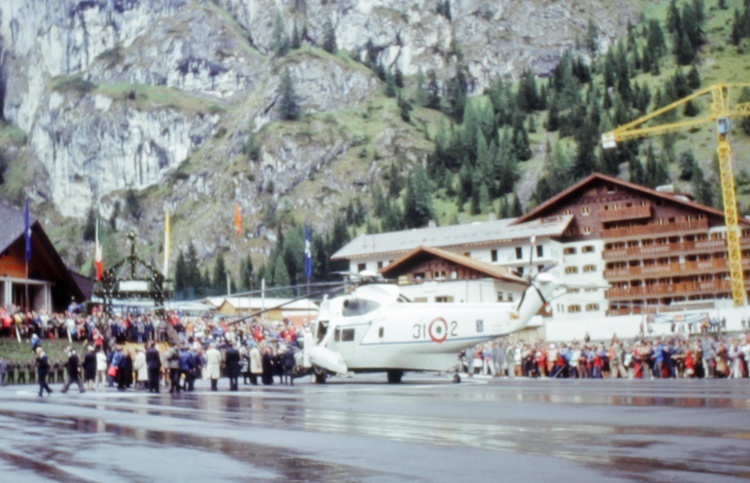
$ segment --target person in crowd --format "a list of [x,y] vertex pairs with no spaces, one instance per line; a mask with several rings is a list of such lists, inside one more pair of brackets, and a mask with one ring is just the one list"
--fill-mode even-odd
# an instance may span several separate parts
[[295,352],[293,347],[289,346],[283,353],[281,359],[281,365],[283,370],[282,383],[286,384],[293,385],[293,369],[295,365]]
[[117,376],[117,383],[118,381],[117,389],[120,391],[124,391],[132,386],[133,380],[133,361],[131,353],[129,349],[123,349],[121,358],[118,365]]
[[67,380],[61,391],[64,395],[68,390],[71,384],[75,382],[79,389],[80,393],[84,393],[85,391],[81,378],[81,370],[79,357],[74,349],[70,346],[65,350],[69,357],[66,364],[67,376]]
[[5,386],[7,382],[8,367],[8,363],[7,359],[3,356],[0,356],[0,387]]
[[221,374],[221,354],[213,342],[211,343],[206,353],[206,369],[208,373],[208,377],[211,382],[211,391],[218,391],[218,380]]
[[47,391],[48,397],[53,391],[49,387],[47,383],[47,378],[50,368],[47,356],[46,355],[41,347],[37,347],[36,352],[36,362],[37,378],[39,385],[39,397],[43,397],[43,391]]
[[97,370],[97,358],[94,346],[87,346],[87,353],[84,358],[83,364],[84,380],[86,382],[87,390],[92,391],[94,388],[94,383],[96,378]]
[[179,356],[180,364],[180,375],[184,378],[183,389],[187,391],[192,391],[194,388],[194,382],[196,375],[196,361],[187,344],[184,344],[180,350]]
[[97,347],[96,354],[96,387],[97,389],[104,386],[107,382],[107,375],[108,363],[107,356],[104,351],[101,347]]
[[240,355],[234,343],[230,343],[225,353],[225,359],[227,374],[229,379],[230,391],[238,391],[238,380],[240,373]]
[[172,344],[166,352],[167,365],[169,373],[170,394],[179,393],[181,389],[180,384],[180,354],[178,348]]
[[270,347],[265,347],[263,352],[262,359],[262,383],[265,385],[273,385],[273,376],[275,372],[274,362],[272,350]]
[[243,385],[247,385],[250,378],[250,365],[248,349],[245,345],[240,348],[240,371],[243,378]]
[[139,347],[136,351],[135,360],[134,358],[133,364],[136,375],[136,389],[145,389],[148,381],[148,368],[146,360],[146,354],[144,350]]
[[252,385],[258,385],[258,376],[262,376],[263,372],[262,359],[261,353],[256,342],[252,341],[249,352],[250,372],[250,381]]
[[156,346],[156,342],[149,342],[146,354],[146,362],[148,373],[148,388],[150,393],[159,393],[159,382],[161,369],[162,365],[161,360],[161,356]]

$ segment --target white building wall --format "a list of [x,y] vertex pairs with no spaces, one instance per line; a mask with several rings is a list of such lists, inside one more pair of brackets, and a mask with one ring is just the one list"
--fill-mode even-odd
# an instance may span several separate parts
[[552,301],[553,316],[594,317],[604,317],[608,308],[605,292],[607,284],[603,276],[605,265],[602,255],[605,243],[601,240],[590,240],[586,241],[562,244],[561,248],[563,253],[560,266],[557,272],[563,283],[573,287],[570,292]]
[[431,281],[418,284],[400,286],[401,293],[412,300],[427,302],[437,302],[441,299],[445,302],[474,303],[490,303],[502,301],[517,301],[525,288],[521,285],[514,283],[503,282],[488,278],[479,280]]

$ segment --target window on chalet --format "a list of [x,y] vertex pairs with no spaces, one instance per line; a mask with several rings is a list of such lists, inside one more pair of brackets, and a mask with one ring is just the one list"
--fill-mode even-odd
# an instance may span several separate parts
[[591,253],[595,252],[595,247],[591,245],[586,245],[588,246],[583,246],[581,251],[583,252],[581,253]]
[[583,235],[588,235],[592,233],[592,227],[588,226],[584,226],[581,231]]
[[454,297],[452,296],[436,296],[435,298],[435,302],[438,303],[450,303],[454,302]]
[[569,267],[565,267],[565,273],[568,274],[574,274],[578,273],[578,267],[576,266],[567,266]]
[[365,271],[366,269],[366,263],[359,263],[357,266],[357,271],[360,272]]
[[589,216],[591,214],[591,210],[590,207],[583,207],[581,210],[581,215],[585,216]]
[[596,266],[592,264],[588,264],[583,266],[583,272],[589,273],[587,272],[592,272],[596,271]]
[[567,311],[570,313],[576,313],[581,312],[581,306],[579,305],[575,304],[573,305],[569,305]]
[[577,249],[574,247],[565,247],[563,251],[563,254],[566,255],[574,255],[577,253]]
[[495,248],[495,250],[491,250],[491,261],[493,262],[497,262],[498,260],[498,252]]
[[563,215],[572,215],[572,210],[570,209],[567,209],[563,210]]
[[536,256],[541,257],[544,255],[544,249],[543,245],[537,245],[536,248]]
[[523,257],[523,252],[522,247],[516,247],[515,250],[516,255],[516,259],[522,259]]
[[593,303],[586,305],[586,311],[589,312],[595,311],[599,311],[599,304]]

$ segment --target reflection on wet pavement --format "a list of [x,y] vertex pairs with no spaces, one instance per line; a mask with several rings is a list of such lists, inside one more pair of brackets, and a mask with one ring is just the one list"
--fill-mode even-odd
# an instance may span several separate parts
[[[301,481],[373,481],[397,479],[447,480],[481,470],[456,467],[452,476],[438,463],[425,473],[389,460],[388,445],[416,452],[434,452],[443,447],[458,455],[522,455],[554,465],[566,460],[582,475],[657,481],[669,478],[684,481],[750,477],[750,385],[725,381],[707,385],[699,381],[669,381],[633,383],[629,381],[546,382],[528,381],[493,381],[486,384],[449,384],[378,385],[332,384],[322,387],[302,383],[292,388],[265,388],[237,393],[197,392],[178,396],[112,393],[51,398],[41,402],[18,394],[0,393],[0,431],[14,435],[0,452],[0,467],[56,481],[100,480],[105,473],[123,481],[151,481],[155,475],[175,474],[172,469],[188,466],[190,476],[201,476],[191,469],[202,462],[209,465],[208,478]],[[130,464],[134,457],[153,462],[145,468]],[[174,461],[177,466],[165,473],[163,461]],[[525,468],[532,476],[539,468]],[[52,440],[50,445],[42,444],[39,439]]]

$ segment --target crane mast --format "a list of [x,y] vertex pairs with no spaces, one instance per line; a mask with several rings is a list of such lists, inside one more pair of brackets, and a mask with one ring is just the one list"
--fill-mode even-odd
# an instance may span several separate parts
[[[720,83],[695,92],[662,108],[602,135],[602,146],[606,149],[614,148],[619,143],[624,141],[671,133],[700,126],[712,122],[716,124],[717,132],[718,153],[725,222],[732,298],[735,306],[746,305],[746,296],[744,281],[737,201],[731,155],[732,149],[727,137],[731,127],[730,119],[736,117],[750,116],[750,102],[731,105],[732,93],[744,87],[750,87],[750,84],[734,84]],[[710,115],[701,118],[643,127],[645,123],[682,106],[688,102],[708,94],[712,96]]]

